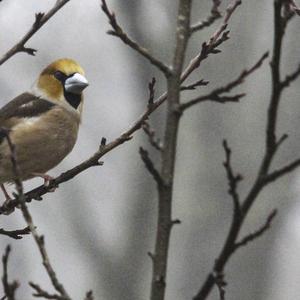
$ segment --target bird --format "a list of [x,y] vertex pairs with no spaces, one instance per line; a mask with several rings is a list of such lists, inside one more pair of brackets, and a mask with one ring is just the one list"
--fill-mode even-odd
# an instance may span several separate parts
[[0,135],[0,186],[6,199],[5,203],[12,201],[3,184],[12,183],[16,180],[16,173],[13,167],[11,148],[6,133],[8,133],[11,143],[14,147],[15,153],[16,164],[18,168],[18,179],[24,181],[36,177],[40,177],[44,179],[44,184],[47,185],[52,178],[47,172],[59,164],[72,150],[76,142],[81,118],[83,103],[83,91],[89,84],[85,76],[84,70],[75,60],[68,58],[62,58],[53,62],[43,69],[41,73],[30,89],[16,97],[5,105],[0,110],[0,127],[3,131]]

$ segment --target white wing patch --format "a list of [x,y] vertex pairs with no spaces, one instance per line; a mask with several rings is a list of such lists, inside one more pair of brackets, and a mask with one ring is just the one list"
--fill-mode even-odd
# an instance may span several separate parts
[[39,116],[37,117],[30,117],[22,118],[22,121],[15,126],[14,125],[13,130],[24,129],[27,127],[30,127],[34,125],[39,121],[40,121],[41,117]]

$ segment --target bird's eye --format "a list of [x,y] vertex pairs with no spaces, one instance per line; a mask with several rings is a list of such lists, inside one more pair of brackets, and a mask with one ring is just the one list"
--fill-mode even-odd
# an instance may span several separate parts
[[67,77],[65,74],[60,71],[55,71],[54,76],[56,79],[62,82],[65,81],[65,80]]

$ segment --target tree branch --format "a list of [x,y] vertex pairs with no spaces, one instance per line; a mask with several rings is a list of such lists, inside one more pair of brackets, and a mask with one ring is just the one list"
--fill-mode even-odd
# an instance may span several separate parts
[[22,39],[3,55],[0,59],[0,65],[1,65],[14,55],[20,52],[24,52],[30,55],[35,55],[36,50],[32,48],[25,47],[26,42],[52,17],[68,2],[71,0],[58,0],[52,9],[49,10],[46,14],[42,13],[37,13],[35,16],[35,20],[30,30],[24,35]]
[[213,3],[212,8],[209,16],[204,20],[199,22],[199,23],[192,25],[191,24],[190,31],[192,33],[196,33],[194,32],[200,31],[207,27],[211,26],[215,21],[222,17],[222,16],[219,10],[219,6],[221,5],[221,0],[214,0],[212,1]]
[[9,256],[11,249],[12,248],[8,245],[2,258],[3,270],[2,283],[5,295],[2,299],[13,300],[15,300],[15,294],[16,290],[19,286],[19,284],[15,279],[14,281],[10,283],[8,280],[8,264]]
[[245,96],[245,94],[239,94],[231,96],[222,96],[223,93],[227,93],[229,92],[234,88],[243,83],[246,77],[247,77],[259,68],[260,68],[263,62],[268,56],[268,52],[265,52],[255,65],[250,68],[250,69],[242,71],[240,75],[234,80],[230,82],[226,85],[222,87],[218,88],[214,90],[210,93],[206,95],[200,96],[185,103],[181,104],[181,109],[184,110],[192,106],[201,102],[208,101],[208,100],[221,103],[232,102],[238,102],[241,97]]
[[268,175],[268,171],[272,160],[277,149],[288,136],[285,134],[277,140],[276,135],[276,130],[278,110],[279,103],[281,96],[282,89],[280,77],[280,66],[282,42],[285,25],[282,14],[282,9],[284,0],[274,0],[274,40],[273,53],[271,65],[272,83],[272,92],[268,111],[266,131],[266,150],[259,170],[256,178],[249,192],[242,203],[241,208],[241,217],[238,219],[233,216],[229,232],[223,247],[215,263],[213,270],[207,277],[201,288],[193,299],[198,300],[206,299],[215,283],[214,277],[214,273],[223,273],[226,264],[237,248],[236,245],[242,245],[254,239],[259,236],[268,229],[276,213],[275,211],[269,216],[265,225],[253,234],[247,236],[239,242],[237,242],[238,236],[248,213],[261,191],[269,182],[279,178],[288,172],[293,170],[300,165],[300,161],[298,160],[283,168]]
[[141,147],[140,147],[139,151],[141,158],[145,165],[145,166],[159,187],[165,185],[165,184],[159,172],[155,167],[151,159],[150,159],[148,151],[147,151]]
[[155,149],[159,151],[163,151],[163,145],[160,139],[158,138],[156,138],[156,134],[155,130],[151,128],[150,124],[146,121],[145,121],[142,126],[143,129],[145,133],[148,137],[149,142]]
[[165,184],[158,187],[159,200],[158,209],[157,229],[155,247],[155,251],[153,255],[153,267],[151,293],[150,300],[163,300],[165,295],[167,262],[170,236],[172,225],[172,210],[173,184],[178,128],[181,115],[179,108],[180,102],[180,91],[181,77],[188,40],[190,36],[190,17],[192,2],[191,0],[180,0],[179,5],[177,19],[176,43],[172,66],[173,74],[168,77],[168,90],[167,107],[166,126],[164,136],[164,149],[161,153],[161,170],[160,174]]
[[262,226],[257,230],[252,233],[249,234],[243,238],[238,242],[235,243],[235,248],[237,249],[243,246],[244,246],[250,242],[251,242],[260,237],[270,228],[273,220],[277,214],[277,209],[274,209],[267,218],[267,219],[264,225]]
[[296,160],[285,166],[266,175],[263,179],[264,183],[266,184],[270,183],[287,174],[293,171],[300,166],[300,159],[296,159]]
[[0,228],[0,234],[8,236],[14,239],[22,239],[23,237],[23,235],[27,235],[30,234],[30,229],[28,226],[22,229],[14,230],[5,230],[2,228]]
[[229,21],[237,7],[241,4],[241,0],[235,0],[228,5],[223,21],[221,25],[212,36],[209,41],[202,44],[202,48],[200,53],[196,55],[194,59],[191,60],[185,69],[182,73],[181,78],[181,83],[185,81],[194,70],[200,67],[201,62],[208,57],[209,54],[216,54],[222,52],[217,48],[225,41],[229,39],[229,31],[225,31],[227,27]]
[[292,73],[286,76],[286,77],[281,83],[281,85],[282,89],[287,87],[294,81],[299,77],[300,73],[300,64],[299,64],[296,70]]
[[101,7],[103,11],[106,15],[113,30],[108,31],[108,34],[115,36],[119,38],[127,45],[147,59],[150,63],[157,67],[166,77],[170,76],[172,72],[170,68],[161,61],[157,59],[151,54],[149,52],[146,48],[142,47],[136,42],[131,39],[124,31],[117,22],[115,14],[110,11],[107,5],[105,0],[101,0],[102,4]]
[[228,192],[231,197],[232,197],[234,206],[234,214],[236,214],[239,219],[241,213],[240,208],[240,199],[237,190],[238,183],[242,180],[242,176],[239,174],[235,175],[232,169],[231,162],[231,150],[228,145],[226,140],[223,141],[223,145],[225,152],[225,154],[226,158],[223,164],[226,171],[228,182],[229,188]]
[[33,294],[34,297],[41,298],[49,299],[62,300],[62,297],[60,295],[56,294],[50,294],[46,291],[42,289],[39,285],[32,282],[29,282],[29,285],[36,291]]

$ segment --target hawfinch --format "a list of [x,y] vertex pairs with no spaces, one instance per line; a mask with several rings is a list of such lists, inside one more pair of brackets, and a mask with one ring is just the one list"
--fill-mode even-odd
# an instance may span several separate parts
[[[38,176],[44,178],[45,183],[52,178],[45,173],[59,164],[75,145],[82,112],[83,98],[82,91],[88,86],[88,82],[84,75],[84,71],[78,63],[70,59],[60,59],[55,61],[45,68],[42,72],[31,90],[18,96],[4,106],[0,111],[0,127],[8,131],[12,143],[15,147],[17,164],[19,169],[20,177],[22,181]],[[0,184],[7,200],[9,200],[9,196],[6,191],[3,184],[7,182],[13,182],[15,178],[15,174],[12,167],[11,158],[11,152],[5,134],[0,134]]]

